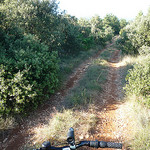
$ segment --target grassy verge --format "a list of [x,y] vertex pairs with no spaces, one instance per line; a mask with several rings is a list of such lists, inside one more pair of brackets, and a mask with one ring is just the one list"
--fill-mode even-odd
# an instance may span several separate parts
[[127,147],[128,147],[132,150],[148,150],[150,147],[150,109],[149,109],[144,106],[143,106],[137,102],[138,97],[134,95],[126,97],[126,101],[123,108],[126,113],[126,118],[130,118],[131,123],[132,125],[132,129],[130,133],[130,140],[126,143]]
[[[125,113],[124,115],[130,120],[132,125],[132,129],[130,135],[130,141],[127,142],[127,145],[130,149],[135,150],[145,150],[150,149],[150,109],[143,104],[138,102],[143,101],[145,101],[143,96],[127,95],[126,95],[125,99],[124,108],[123,108]],[[123,56],[121,63],[120,61],[120,65],[124,66],[122,72],[122,82],[125,87],[125,81],[124,79],[127,74],[129,69],[133,68],[133,65],[137,63],[141,63],[144,62],[145,57],[143,56],[131,57],[133,56],[125,56],[124,58]],[[142,77],[141,78],[142,80]]]
[[[98,58],[93,60],[86,71],[85,75],[82,78],[76,85],[68,94],[64,99],[63,110],[61,110],[57,109],[57,110],[53,115],[51,119],[49,120],[47,125],[41,126],[38,127],[32,130],[33,134],[35,135],[32,140],[34,140],[31,142],[36,144],[34,145],[38,145],[40,144],[44,141],[46,140],[50,140],[53,145],[61,143],[65,141],[66,141],[66,136],[67,132],[70,127],[74,127],[75,131],[76,138],[77,142],[79,140],[87,139],[91,136],[92,132],[92,131],[96,126],[97,121],[97,117],[95,112],[94,105],[95,100],[97,99],[100,92],[102,92],[102,85],[106,82],[108,71],[108,63],[107,61],[110,57],[113,52],[112,48],[108,48],[108,49],[102,52]],[[27,149],[29,149],[28,145],[27,147],[26,145]]]

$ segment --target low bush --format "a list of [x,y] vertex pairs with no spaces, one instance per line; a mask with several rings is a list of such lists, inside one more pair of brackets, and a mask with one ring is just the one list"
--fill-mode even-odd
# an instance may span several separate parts
[[[130,69],[129,72],[126,78],[127,83],[125,88],[127,96],[128,95],[133,95],[135,94],[137,96],[141,96],[141,95],[145,97],[144,99],[142,98],[141,100],[139,97],[139,102],[146,104],[148,104],[150,107],[150,57],[148,57],[146,58],[142,61],[134,65],[134,67],[131,71]],[[146,101],[145,99],[146,97]]]

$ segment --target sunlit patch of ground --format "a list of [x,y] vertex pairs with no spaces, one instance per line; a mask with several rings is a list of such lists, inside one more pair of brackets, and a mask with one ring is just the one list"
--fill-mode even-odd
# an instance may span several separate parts
[[136,63],[138,62],[136,61],[140,61],[141,57],[142,56],[137,57],[139,58],[132,56],[128,55],[130,56],[125,56],[117,63],[110,63],[112,67],[116,68],[128,66],[126,65],[132,65]]
[[88,111],[81,111],[65,110],[61,112],[56,112],[50,120],[49,118],[49,123],[46,125],[42,125],[38,126],[30,131],[34,136],[32,139],[32,141],[34,144],[41,143],[46,140],[50,140],[52,144],[56,144],[65,142],[66,140],[68,129],[71,127],[73,127],[75,131],[76,139],[79,140],[80,140],[86,137],[86,138],[89,137],[90,131],[95,128],[97,120],[97,118],[95,114],[93,113],[91,108],[89,108]]

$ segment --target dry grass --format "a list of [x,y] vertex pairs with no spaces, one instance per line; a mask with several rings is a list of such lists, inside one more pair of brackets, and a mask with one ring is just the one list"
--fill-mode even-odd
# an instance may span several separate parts
[[1,117],[0,118],[0,130],[4,130],[11,129],[16,125],[14,118],[11,117],[4,119]]
[[150,148],[150,110],[138,103],[137,104],[137,99],[139,99],[135,96],[129,99],[132,99],[129,101],[131,106],[130,107],[132,106],[132,110],[133,110],[130,114],[130,116],[132,116],[134,124],[135,124],[134,127],[134,133],[133,131],[134,138],[131,144],[132,149],[137,150],[141,150],[146,149],[146,150]]
[[[133,150],[146,150],[150,148],[150,114],[150,110],[138,103],[137,100],[138,99],[134,94],[133,96],[127,97],[125,102],[120,109],[122,113],[122,117],[123,115],[126,121],[125,124],[130,124],[130,129],[128,129],[129,134],[129,138],[125,140],[128,140],[126,144]],[[122,135],[124,131],[126,132],[125,130],[122,131]]]
[[124,56],[121,60],[117,65],[119,65],[116,67],[124,67],[122,66],[132,65],[136,63],[137,61],[137,57],[132,56],[128,55],[129,56]]
[[140,56],[142,55],[137,56],[125,55],[127,56],[123,56],[121,60],[118,64],[119,66],[118,67],[130,65],[133,65],[137,63],[142,62],[145,58],[145,56]]
[[41,143],[44,141],[51,141],[52,144],[56,144],[61,143],[66,141],[66,136],[69,128],[72,127],[75,129],[75,134],[77,138],[77,140],[81,139],[85,137],[87,138],[89,136],[90,132],[91,129],[95,127],[97,121],[97,117],[96,116],[92,111],[90,108],[88,111],[81,111],[65,110],[61,112],[56,112],[53,116],[49,121],[48,125],[42,126],[36,128],[32,131],[34,134],[35,135],[33,139],[34,143]]

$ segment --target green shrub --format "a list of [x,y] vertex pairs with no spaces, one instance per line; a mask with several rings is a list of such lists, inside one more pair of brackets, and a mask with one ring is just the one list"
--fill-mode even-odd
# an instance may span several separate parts
[[136,54],[138,53],[138,49],[143,46],[150,46],[150,25],[149,27],[150,21],[150,15],[149,13],[145,16],[140,12],[135,19],[131,22],[124,28],[120,31],[121,40],[119,42],[121,43],[119,43],[122,47],[124,52],[128,53],[129,54]]
[[147,100],[145,102],[145,99],[140,99],[139,97],[139,102],[148,104],[149,106],[150,104],[150,59],[149,57],[145,59],[143,59],[145,60],[137,64],[135,64],[133,70],[129,70],[129,73],[126,78],[127,83],[125,88],[127,95],[130,95],[135,94],[136,96],[140,96],[140,95],[144,96]]
[[40,43],[33,35],[27,35],[22,38],[11,41],[11,43],[8,42],[8,46],[2,45],[0,51],[2,55],[0,57],[0,64],[5,67],[1,67],[1,74],[0,81],[2,86],[0,90],[1,95],[0,99],[2,107],[0,111],[5,114],[10,113],[19,113],[26,112],[29,110],[26,108],[32,108],[37,107],[37,105],[47,98],[50,94],[54,93],[54,91],[58,85],[58,72],[59,68],[58,64],[59,60],[57,56],[57,52],[50,52],[48,47],[45,45]]
[[92,36],[90,36],[86,38],[82,37],[82,45],[83,49],[88,50],[91,48],[92,48],[92,47],[94,44],[94,40]]
[[30,82],[34,82],[36,81],[37,86],[34,87],[38,89],[38,90],[45,94],[48,93],[48,94],[53,93],[54,93],[54,89],[57,87],[58,83],[58,76],[57,78],[59,68],[58,64],[59,60],[57,57],[57,52],[50,52],[47,46],[43,44],[40,44],[35,38],[34,40],[34,36],[30,35],[28,36],[27,36],[21,41],[17,41],[14,43],[15,49],[18,49],[15,52],[15,59],[18,60],[17,64],[15,65],[19,68],[16,69],[20,69],[25,67],[30,68],[29,71],[30,72],[29,75],[28,80],[29,78]]
[[109,41],[111,41],[114,36],[114,32],[112,28],[110,27],[106,28],[105,29],[105,33],[104,31],[105,36],[106,37],[104,37],[106,42]]
[[128,32],[123,29],[120,31],[120,36],[116,41],[116,43],[117,47],[121,49],[124,54],[131,54],[129,55],[137,54],[138,53],[137,49],[133,46],[132,42],[129,38],[128,36]]
[[9,70],[7,70],[5,66],[1,65],[0,68],[0,109],[1,107],[0,112],[4,114],[17,113],[24,112],[26,108],[27,109],[29,102],[32,102],[33,104],[33,101],[36,95],[36,93],[33,89],[33,87],[26,78],[25,75],[26,73],[27,75],[28,70],[25,70],[21,72],[19,71],[18,73],[14,74],[10,73]]

